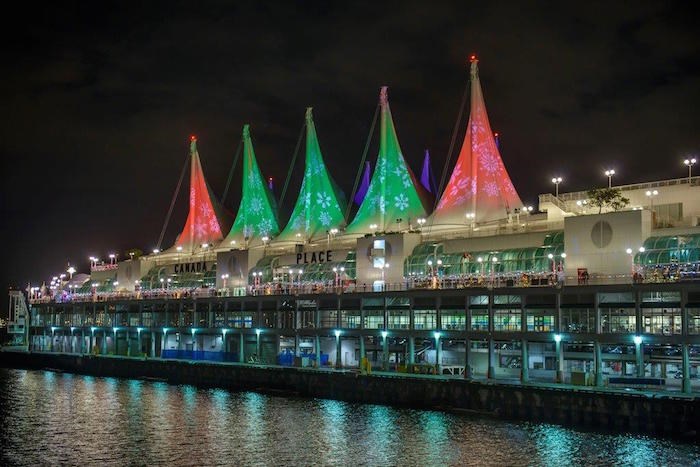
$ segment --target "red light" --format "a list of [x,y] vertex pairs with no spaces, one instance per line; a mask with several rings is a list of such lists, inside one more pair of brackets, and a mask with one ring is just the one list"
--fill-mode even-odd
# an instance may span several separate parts
[[497,133],[496,131],[494,134],[495,137],[498,137],[499,135],[498,131]]
[[476,54],[472,54],[470,57],[470,61],[472,61],[472,62],[477,60],[477,58]]
[[269,181],[272,181],[274,179],[271,177],[269,177]]
[[190,138],[191,141],[196,141],[197,139],[195,135],[191,135]]

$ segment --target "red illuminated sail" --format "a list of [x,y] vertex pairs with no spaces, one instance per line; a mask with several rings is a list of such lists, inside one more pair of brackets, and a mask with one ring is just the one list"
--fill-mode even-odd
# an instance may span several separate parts
[[476,57],[471,58],[471,109],[464,142],[449,182],[432,217],[432,225],[464,225],[468,222],[467,214],[474,214],[474,222],[486,222],[505,218],[515,209],[523,206],[505,167],[491,129],[480,84]]
[[191,168],[189,198],[189,213],[183,229],[176,239],[175,246],[181,247],[182,251],[191,252],[201,248],[205,244],[211,245],[219,242],[223,239],[222,228],[222,212],[205,179],[196,145],[196,137],[192,136],[190,148],[191,160]]

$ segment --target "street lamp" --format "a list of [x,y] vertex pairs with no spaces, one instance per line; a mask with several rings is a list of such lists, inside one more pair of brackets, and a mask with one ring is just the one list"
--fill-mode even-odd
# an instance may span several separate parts
[[555,185],[555,197],[558,198],[559,184],[563,181],[562,177],[556,177],[552,178],[552,183],[556,184]]
[[607,169],[609,170],[605,170],[604,174],[608,177],[608,188],[611,188],[611,182],[612,176],[616,173],[614,169]]
[[67,270],[67,271],[69,274],[69,280],[72,280],[72,276],[76,271],[75,267],[69,266]]
[[370,223],[369,227],[373,234],[376,234],[377,228],[378,230],[378,225],[375,223],[371,224]]
[[426,219],[424,218],[418,218],[417,221],[420,227],[418,228],[422,229],[423,225],[426,223]]
[[470,226],[471,230],[474,230],[475,217],[475,213],[471,212],[469,212],[465,214],[466,219]]
[[653,198],[659,194],[658,190],[647,190],[645,194],[650,200],[650,210],[653,211]]
[[688,167],[688,183],[690,184],[692,176],[692,167],[696,164],[697,160],[694,156],[692,158],[684,160],[684,164]]
[[227,282],[228,277],[229,279],[229,274],[227,273],[228,274],[223,274],[222,273],[221,278],[223,281],[223,288],[226,288]]

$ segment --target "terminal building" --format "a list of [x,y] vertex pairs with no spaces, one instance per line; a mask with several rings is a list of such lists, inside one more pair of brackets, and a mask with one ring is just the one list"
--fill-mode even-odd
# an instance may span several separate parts
[[191,141],[189,214],[172,247],[121,260],[114,256],[107,262],[92,258],[90,273],[56,277],[49,288],[30,288],[28,326],[22,310],[22,328],[30,351],[83,353],[325,368],[441,374],[467,378],[514,379],[593,385],[637,384],[687,392],[700,391],[700,177],[692,177],[693,160],[687,161],[689,177],[623,186],[607,185],[627,202],[599,202],[588,192],[558,193],[540,195],[537,209],[524,205],[511,181],[489,123],[478,74],[477,60],[472,58],[470,114],[459,156],[444,191],[416,177],[404,160],[389,105],[387,89],[382,87],[379,102],[380,146],[374,172],[347,200],[327,170],[310,108],[306,112],[306,141],[303,183],[288,221],[281,223],[276,202],[258,166],[249,125],[243,126],[241,200],[233,219],[206,182],[194,136]]

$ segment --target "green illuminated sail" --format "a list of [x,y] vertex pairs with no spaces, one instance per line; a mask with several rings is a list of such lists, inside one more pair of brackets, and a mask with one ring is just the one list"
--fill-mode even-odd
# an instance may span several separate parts
[[305,241],[320,235],[325,236],[330,229],[340,228],[344,220],[345,199],[328,172],[324,163],[313,120],[312,108],[306,108],[306,153],[304,177],[301,188],[300,193],[289,221],[283,232],[275,239],[283,241]]
[[272,195],[264,182],[258,166],[250,136],[249,124],[243,126],[243,162],[242,197],[236,218],[228,235],[221,245],[225,247],[234,246],[246,247],[252,240],[275,236],[279,231],[277,220],[276,204]]
[[347,227],[346,232],[353,234],[368,233],[374,231],[392,231],[405,229],[409,224],[414,225],[417,218],[426,216],[427,195],[422,187],[418,186],[414,175],[405,162],[397,137],[388,102],[387,87],[382,87],[380,93],[381,119],[380,148],[377,162],[368,191],[352,223]]

